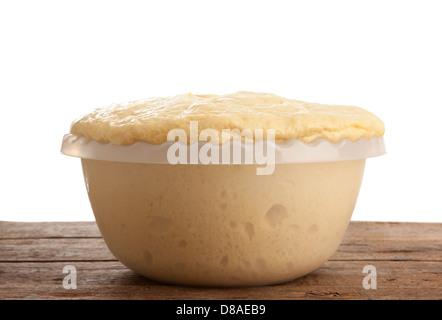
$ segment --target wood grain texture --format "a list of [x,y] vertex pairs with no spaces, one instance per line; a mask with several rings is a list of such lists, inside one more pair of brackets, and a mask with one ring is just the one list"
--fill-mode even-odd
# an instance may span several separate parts
[[[0,222],[0,299],[148,299],[152,300],[185,299],[197,300],[204,299],[255,299],[287,300],[304,299],[442,299],[442,224],[421,223],[351,222],[341,246],[332,258],[320,268],[311,274],[287,283],[270,286],[239,288],[202,288],[166,285],[140,276],[127,269],[114,258],[108,250],[94,222],[25,223],[9,222]],[[62,283],[64,277],[63,268],[67,265],[74,265],[77,270],[77,290],[64,290]],[[377,289],[367,290],[362,287],[362,280],[367,275],[362,272],[365,265],[375,265],[377,272]]]

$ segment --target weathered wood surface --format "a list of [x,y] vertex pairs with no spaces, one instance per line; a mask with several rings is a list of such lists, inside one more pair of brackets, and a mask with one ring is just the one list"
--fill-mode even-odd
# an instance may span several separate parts
[[[311,274],[287,283],[271,286],[240,288],[201,288],[165,285],[137,275],[116,261],[107,248],[94,222],[23,223],[13,222],[0,222],[0,299],[149,299],[153,300],[166,299],[276,299],[280,300],[295,299],[442,299],[442,224],[426,223],[351,222],[340,248],[328,262]],[[67,265],[73,265],[77,270],[77,289],[65,290],[62,284],[64,276],[63,268]],[[362,272],[365,265],[372,265],[376,267],[377,275],[377,288],[366,290],[361,283],[366,274]]]

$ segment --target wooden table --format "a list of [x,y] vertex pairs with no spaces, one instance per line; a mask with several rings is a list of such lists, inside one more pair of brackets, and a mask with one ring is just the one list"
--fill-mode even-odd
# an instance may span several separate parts
[[[291,282],[270,286],[242,288],[200,288],[165,285],[142,277],[129,270],[117,261],[108,250],[94,222],[23,223],[13,222],[0,222],[0,299],[147,299],[151,300],[176,299],[200,300],[209,299],[257,299],[285,300],[306,299],[442,299],[442,224],[426,223],[352,222],[339,249],[331,259],[315,272]],[[63,273],[63,268],[68,265],[75,266],[77,274],[77,289],[68,289],[63,288],[63,279],[70,273]],[[374,272],[362,273],[366,264],[376,267],[376,289],[364,289],[363,280],[365,276],[374,276]]]

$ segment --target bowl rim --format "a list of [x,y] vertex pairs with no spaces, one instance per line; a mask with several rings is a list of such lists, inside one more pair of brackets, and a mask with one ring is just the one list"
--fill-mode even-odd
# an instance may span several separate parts
[[[342,161],[363,159],[380,156],[386,154],[386,149],[383,137],[361,138],[355,141],[344,139],[334,142],[321,138],[317,139],[309,144],[297,139],[292,139],[282,142],[274,142],[265,140],[246,143],[239,141],[233,141],[229,144],[215,145],[208,142],[200,142],[184,145],[179,142],[168,141],[157,145],[142,141],[138,141],[129,145],[118,145],[89,140],[84,137],[71,134],[64,134],[60,153],[66,155],[86,159],[125,162],[161,164],[172,164],[168,159],[168,150],[175,144],[180,144],[187,156],[188,164],[263,164],[260,160],[255,157],[246,159],[245,152],[261,149],[265,154],[269,150],[274,150],[274,164]],[[209,148],[218,149],[219,163],[209,163],[202,161],[199,156],[195,161],[188,160],[192,150],[200,152],[206,144],[210,144]],[[233,159],[233,148],[240,148],[242,154],[241,159]],[[226,148],[229,148],[230,161],[221,161],[222,155]]]

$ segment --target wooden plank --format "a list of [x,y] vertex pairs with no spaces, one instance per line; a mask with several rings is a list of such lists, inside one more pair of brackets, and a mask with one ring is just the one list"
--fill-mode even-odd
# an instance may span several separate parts
[[[441,241],[442,237],[442,223],[414,223],[392,222],[377,222],[351,221],[348,229],[346,233],[346,237],[358,242],[366,242],[372,239],[397,240],[405,240],[420,239]],[[18,222],[0,221],[0,239],[9,238],[45,238],[68,237],[81,237],[85,238],[101,236],[98,228],[94,221],[78,222]]]
[[35,239],[32,238],[28,239],[0,239],[0,261],[16,261],[20,262],[25,261],[66,261],[115,260],[105,244],[103,238],[73,238]]
[[[35,239],[0,239],[0,261],[71,261],[116,260],[106,246],[103,238],[73,238]],[[429,243],[418,239],[411,241],[392,241],[386,242],[378,239],[374,239],[369,242],[355,244],[351,243],[351,239],[346,238],[337,251],[330,259],[339,261],[348,260],[397,260],[408,261],[412,260],[419,261],[442,261],[442,244],[439,242]]]
[[431,261],[442,261],[442,223],[409,223],[387,222],[351,222],[339,249],[331,259],[342,260],[364,259],[387,260],[408,260]]
[[[129,270],[116,261],[105,262],[76,262],[71,264],[77,268],[77,289],[64,289],[62,283],[64,275],[62,271],[66,263],[60,262],[42,262],[0,263],[0,299],[145,299],[156,300],[179,299],[201,300],[210,299],[251,299],[255,300],[266,299],[290,300],[303,299],[442,299],[442,295],[440,262],[429,262],[409,261],[405,262],[389,261],[369,261],[365,262],[330,261],[314,272],[304,277],[282,284],[270,286],[239,288],[204,288],[164,285],[140,276]],[[363,267],[371,262],[377,269],[377,289],[363,289],[362,280],[367,275],[362,273]]]
[[[379,222],[351,221],[347,231],[346,236],[354,240],[365,241],[369,239],[376,238],[390,240],[415,239],[414,238],[433,240],[441,240],[442,236],[442,223],[424,223],[402,222]],[[39,238],[74,237],[88,238],[93,237],[100,237],[100,232],[94,221],[73,222],[20,222],[0,221],[0,239],[11,238]]]
[[52,238],[59,238],[80,237],[84,238],[97,237],[102,237],[95,222],[56,222],[18,222],[0,221],[0,239],[7,239]]
[[344,260],[380,260],[403,261],[408,261],[412,260],[417,261],[442,261],[442,246],[441,242],[431,242],[418,239],[415,240],[401,241],[396,240],[392,241],[387,241],[380,239],[375,239],[362,243],[352,242],[352,239],[346,238],[341,244],[337,251],[330,259],[343,261]]
[[355,241],[369,241],[372,239],[395,240],[401,241],[406,240],[420,239],[425,240],[436,240],[440,242],[442,238],[442,223],[423,223],[401,222],[377,222],[355,221],[351,221],[348,229],[346,233],[347,237]]
[[[442,224],[435,224],[419,226],[418,224],[365,223],[357,222],[352,222],[339,248],[330,260],[391,260],[442,261]],[[53,227],[51,223],[41,224],[23,224],[23,228],[14,223],[12,228],[8,228],[8,223],[3,223],[3,228],[7,230],[14,230],[8,236],[0,240],[0,261],[49,261],[114,260],[101,237],[83,238],[81,234],[91,235],[89,231],[97,227],[93,221],[89,223],[55,223]],[[23,234],[23,238],[12,238],[19,235]],[[49,237],[53,231],[56,236]],[[64,238],[62,232],[67,232]],[[421,229],[425,227],[425,233]],[[27,237],[29,233],[33,237]],[[43,238],[34,238],[38,236]]]

